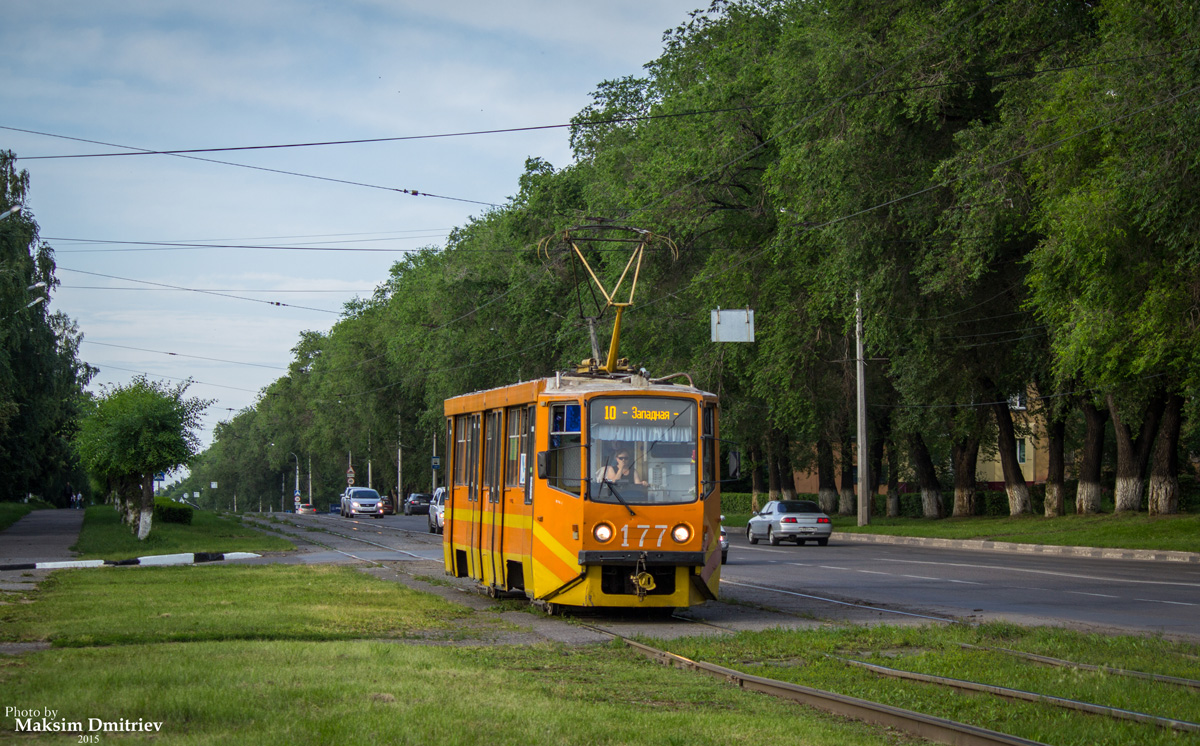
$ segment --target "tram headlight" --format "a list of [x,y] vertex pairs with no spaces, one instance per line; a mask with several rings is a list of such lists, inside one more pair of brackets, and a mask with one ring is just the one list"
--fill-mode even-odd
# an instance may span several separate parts
[[615,534],[613,527],[607,523],[598,523],[593,530],[593,535],[596,540],[601,543],[605,543],[611,540]]
[[673,528],[671,533],[672,537],[676,542],[681,544],[686,543],[692,538],[692,531],[690,527],[684,524],[679,524]]

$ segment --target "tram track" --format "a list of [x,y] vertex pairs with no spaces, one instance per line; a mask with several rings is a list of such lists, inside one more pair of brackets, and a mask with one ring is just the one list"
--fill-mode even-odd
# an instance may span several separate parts
[[695,661],[630,639],[601,627],[583,624],[584,628],[613,637],[640,654],[661,664],[708,675],[744,689],[798,702],[832,714],[902,731],[934,742],[964,746],[1046,746],[1040,742],[881,703],[749,674],[702,661]]

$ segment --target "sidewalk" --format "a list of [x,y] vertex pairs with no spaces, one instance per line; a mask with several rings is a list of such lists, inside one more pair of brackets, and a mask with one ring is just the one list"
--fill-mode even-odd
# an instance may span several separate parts
[[75,555],[69,548],[78,541],[85,511],[61,509],[56,510],[34,510],[0,533],[0,564],[71,560]]

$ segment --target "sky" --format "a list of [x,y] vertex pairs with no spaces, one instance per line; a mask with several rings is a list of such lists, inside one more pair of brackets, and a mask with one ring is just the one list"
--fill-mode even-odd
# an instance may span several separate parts
[[285,373],[301,331],[329,331],[347,300],[369,296],[404,250],[442,246],[450,231],[514,195],[527,158],[538,157],[559,168],[571,163],[567,129],[325,146],[174,155],[128,153],[406,137],[565,124],[586,105],[600,82],[640,73],[661,53],[663,32],[682,23],[707,0],[493,1],[351,0],[337,3],[273,0],[207,4],[177,0],[12,0],[0,19],[0,149],[13,150],[32,181],[26,206],[55,255],[59,282],[48,306],[74,318],[84,336],[80,357],[100,370],[90,389],[127,382],[139,373],[171,383],[191,378],[188,394],[215,400],[204,417],[201,441],[208,446],[214,425],[255,404],[261,389]]

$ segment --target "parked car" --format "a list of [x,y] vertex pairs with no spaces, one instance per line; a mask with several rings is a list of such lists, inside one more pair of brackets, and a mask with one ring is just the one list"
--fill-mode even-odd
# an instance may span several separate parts
[[783,540],[793,540],[800,544],[812,539],[820,546],[827,545],[833,529],[830,519],[815,502],[795,500],[796,501],[771,501],[761,511],[750,518],[747,527],[747,538],[751,544],[757,544],[760,539],[764,539],[773,545],[777,545]]
[[424,514],[428,514],[432,495],[427,493],[410,493],[404,504],[404,515]]
[[444,534],[444,515],[446,492],[446,488],[438,488],[434,492],[428,507],[428,523],[430,533]]
[[375,517],[382,517],[379,493],[373,489],[358,487],[347,487],[341,498],[341,516],[346,517],[352,517],[362,515],[367,515]]
[[390,494],[386,495],[381,495],[380,500],[381,512],[385,515],[395,515],[397,511],[393,503],[393,499]]
[[297,513],[302,514],[315,514],[316,510],[314,506],[308,503],[301,503],[297,509]]
[[[726,564],[728,559],[729,543],[726,529],[722,524],[720,527],[720,537],[719,542],[721,554],[721,564]],[[722,521],[725,516],[721,516]]]

